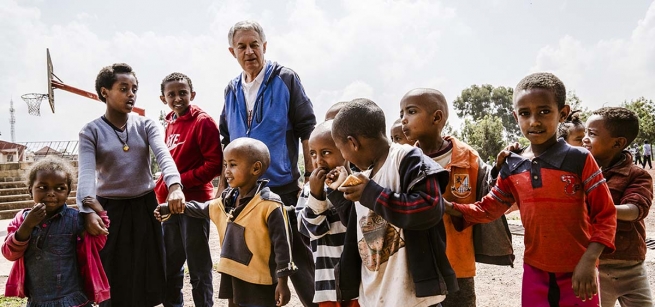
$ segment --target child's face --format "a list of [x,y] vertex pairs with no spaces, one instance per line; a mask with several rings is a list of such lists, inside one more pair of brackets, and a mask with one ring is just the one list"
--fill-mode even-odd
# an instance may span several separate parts
[[241,152],[238,150],[229,149],[224,152],[224,175],[228,184],[232,188],[237,188],[246,187],[255,183],[258,178],[255,166],[251,160],[248,157],[247,153]]
[[102,93],[106,95],[106,100],[107,108],[120,113],[130,113],[136,103],[138,84],[136,79],[131,73],[121,73],[116,75],[116,80],[110,89],[102,88]]
[[400,115],[402,126],[402,131],[406,137],[407,140],[416,141],[427,136],[435,136],[435,127],[434,123],[435,117],[435,112],[432,112],[426,107],[424,102],[420,101],[420,97],[413,96],[405,98],[401,101],[400,106],[401,110]]
[[159,97],[164,104],[167,104],[172,111],[178,116],[185,114],[189,107],[190,102],[195,98],[196,93],[191,91],[189,84],[186,80],[175,80],[167,82],[164,86],[164,95]]
[[605,125],[605,121],[603,117],[598,115],[593,115],[586,121],[586,134],[583,140],[583,146],[588,150],[589,150],[596,160],[612,159],[616,153],[621,151],[622,149],[614,146],[617,145],[617,138],[611,136]]
[[340,166],[345,166],[345,160],[336,146],[330,134],[331,133],[322,133],[322,134],[310,137],[309,142],[309,151],[314,168],[322,168],[328,171]]
[[44,203],[46,207],[46,212],[54,212],[58,209],[63,206],[69,196],[70,190],[65,172],[61,171],[50,171],[42,170],[37,172],[35,180],[30,189],[34,203]]
[[522,133],[530,142],[532,147],[539,146],[549,146],[553,144],[557,141],[557,131],[559,123],[564,121],[569,111],[568,105],[559,110],[553,92],[543,89],[531,89],[529,90],[524,90],[517,94],[514,104],[514,109],[513,114],[519,125]]
[[400,144],[405,144],[414,145],[409,141],[405,135],[402,130],[402,125],[398,124],[395,124],[391,129],[391,136],[392,142]]
[[585,127],[578,125],[570,129],[568,135],[566,139],[566,142],[572,146],[583,146],[583,141],[582,141],[585,136]]
[[[356,146],[352,140],[348,139],[343,140],[333,139],[336,146],[345,160],[352,163],[361,170],[367,170],[372,163],[373,159],[369,157],[368,153],[362,150],[362,146]],[[357,144],[362,144],[358,142]]]

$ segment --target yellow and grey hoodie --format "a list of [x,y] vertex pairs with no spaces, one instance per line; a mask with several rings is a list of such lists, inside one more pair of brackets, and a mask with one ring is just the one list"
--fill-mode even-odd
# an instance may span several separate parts
[[297,268],[293,262],[291,250],[291,234],[288,216],[283,204],[278,195],[272,192],[265,186],[268,181],[260,180],[253,190],[236,203],[239,193],[237,189],[228,188],[222,193],[220,198],[204,202],[186,202],[185,215],[200,218],[209,218],[217,226],[221,248],[221,253],[217,268],[220,273],[224,273],[249,283],[264,285],[271,285],[277,283],[277,278],[293,274]]

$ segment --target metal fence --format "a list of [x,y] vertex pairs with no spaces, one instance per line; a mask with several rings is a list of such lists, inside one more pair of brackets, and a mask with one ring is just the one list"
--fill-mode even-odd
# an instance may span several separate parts
[[51,155],[63,157],[72,160],[77,160],[79,147],[78,146],[79,141],[52,141],[30,142],[24,142],[12,143],[2,141],[4,142],[0,142],[0,155],[2,155],[2,159],[0,162],[12,162],[37,161],[42,158]]

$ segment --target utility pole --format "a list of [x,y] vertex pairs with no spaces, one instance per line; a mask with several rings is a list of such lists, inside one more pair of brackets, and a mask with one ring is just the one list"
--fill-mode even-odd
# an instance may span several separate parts
[[13,103],[13,97],[10,101],[10,110],[9,108],[10,114],[11,134],[11,142],[14,143],[16,142],[15,135],[15,126],[16,120],[15,115],[15,111]]

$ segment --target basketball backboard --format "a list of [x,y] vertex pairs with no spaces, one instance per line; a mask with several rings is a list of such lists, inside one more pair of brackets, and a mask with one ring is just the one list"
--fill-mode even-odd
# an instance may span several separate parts
[[46,49],[47,55],[47,83],[48,95],[48,99],[51,109],[53,113],[55,112],[54,95],[53,87],[52,84],[53,70],[53,66],[50,55],[49,50],[50,49]]

